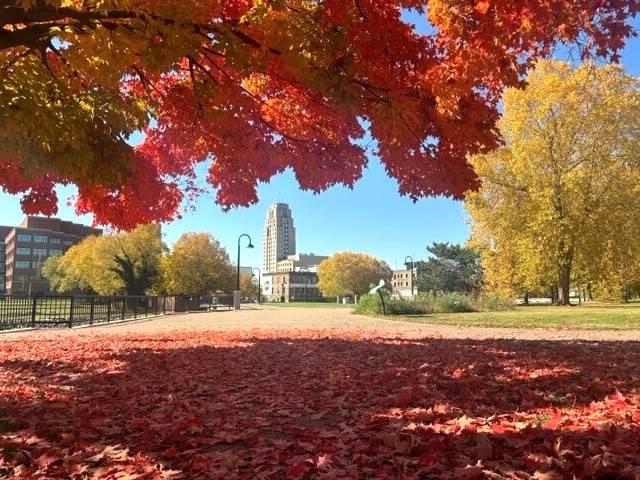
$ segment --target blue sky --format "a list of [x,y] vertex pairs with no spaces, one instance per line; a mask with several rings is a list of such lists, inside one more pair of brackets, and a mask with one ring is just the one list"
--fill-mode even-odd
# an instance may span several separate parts
[[[261,266],[261,240],[265,214],[269,204],[276,202],[288,203],[292,210],[296,229],[298,251],[304,253],[329,254],[348,250],[365,252],[386,260],[392,268],[401,267],[406,255],[415,255],[416,260],[426,256],[426,246],[435,241],[464,242],[469,234],[462,203],[442,198],[423,199],[414,204],[409,198],[399,196],[395,180],[388,178],[379,161],[371,155],[368,168],[353,190],[337,186],[317,195],[300,190],[291,172],[286,172],[273,178],[270,183],[259,186],[259,203],[251,207],[236,209],[225,213],[213,202],[213,195],[203,196],[197,201],[195,211],[186,211],[182,219],[163,226],[166,243],[171,244],[184,232],[203,231],[213,234],[228,250],[231,257],[235,260],[237,237],[242,233],[250,234],[257,248],[251,250],[243,248],[241,265]],[[20,222],[24,216],[20,209],[18,197],[0,193],[0,224],[11,225]],[[640,76],[640,39],[632,39],[623,53],[622,62],[631,74]],[[91,224],[91,216],[76,217],[72,208],[66,205],[66,200],[73,192],[73,188],[59,188],[60,203],[59,218]],[[408,15],[408,20],[417,21],[414,15]]]

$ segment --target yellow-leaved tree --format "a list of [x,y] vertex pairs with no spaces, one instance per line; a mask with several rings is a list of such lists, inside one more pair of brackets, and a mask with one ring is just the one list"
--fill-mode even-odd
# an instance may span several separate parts
[[242,297],[255,298],[257,299],[259,292],[257,281],[253,275],[248,272],[241,272],[240,279],[240,291]]
[[382,279],[389,283],[392,275],[392,271],[386,262],[366,254],[349,252],[335,254],[321,263],[318,268],[319,288],[325,297],[363,295],[369,291],[372,284],[376,284]]
[[215,293],[216,291],[231,292],[235,285],[235,272],[227,252],[214,237],[206,233],[185,233],[175,243],[170,253],[164,256],[162,260],[162,289],[167,293],[175,295],[205,295]]
[[482,180],[480,192],[469,194],[466,204],[472,220],[473,243],[481,244],[488,288],[524,291],[552,285],[558,288],[558,303],[568,305],[572,282],[615,282],[618,289],[635,279],[625,275],[629,265],[637,263],[639,250],[640,214],[640,82],[628,74],[619,66],[586,64],[576,69],[560,61],[544,61],[530,74],[526,89],[508,89],[504,96],[504,116],[498,124],[506,145],[494,152],[471,157],[470,162]]
[[123,294],[134,295],[144,295],[151,290],[158,279],[161,255],[166,249],[161,237],[161,228],[157,224],[141,225],[130,232],[88,237],[72,247],[61,257],[53,257],[47,260],[43,266],[43,274],[50,282],[53,289],[59,292],[71,292],[78,291],[103,295]]

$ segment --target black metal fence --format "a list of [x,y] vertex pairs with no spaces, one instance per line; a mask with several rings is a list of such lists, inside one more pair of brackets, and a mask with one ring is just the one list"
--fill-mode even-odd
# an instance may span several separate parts
[[205,311],[224,309],[231,309],[233,306],[233,294],[220,294],[213,296],[207,296],[175,297],[175,312],[182,312]]
[[175,311],[175,297],[149,296],[13,296],[0,296],[0,330],[30,327],[71,327],[75,326],[167,314]]

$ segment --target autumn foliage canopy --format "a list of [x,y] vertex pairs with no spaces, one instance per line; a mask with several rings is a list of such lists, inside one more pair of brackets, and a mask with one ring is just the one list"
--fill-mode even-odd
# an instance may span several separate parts
[[[0,0],[0,186],[9,193],[22,194],[22,207],[26,213],[56,213],[55,183],[78,185],[79,192],[75,202],[78,213],[94,212],[96,222],[127,228],[154,220],[169,220],[179,214],[181,203],[202,191],[195,178],[196,165],[211,159],[207,181],[217,190],[217,202],[225,208],[256,202],[256,184],[290,167],[302,188],[318,191],[338,182],[352,187],[366,163],[365,151],[356,142],[369,129],[388,174],[398,180],[401,192],[414,198],[440,194],[459,198],[478,182],[465,157],[489,150],[500,142],[495,128],[498,98],[504,87],[518,85],[533,60],[548,54],[557,41],[578,42],[583,53],[613,58],[633,31],[626,21],[640,10],[639,0],[517,0],[505,2],[485,0],[226,0],[109,0],[94,2],[75,0]],[[406,8],[427,15],[430,33],[420,34],[402,18]],[[133,147],[125,142],[136,130],[145,132],[145,142]]]

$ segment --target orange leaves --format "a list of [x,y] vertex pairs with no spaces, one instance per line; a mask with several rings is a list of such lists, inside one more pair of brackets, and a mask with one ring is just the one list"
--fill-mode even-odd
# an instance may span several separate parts
[[608,408],[618,410],[625,410],[629,406],[627,398],[622,394],[618,391],[616,391],[615,394],[605,397],[605,403]]
[[476,3],[474,10],[480,14],[484,15],[488,13],[490,6],[490,2],[487,0],[481,0]]
[[[43,37],[18,36],[9,28],[0,47],[0,68],[5,68],[0,86],[0,121],[18,126],[1,132],[0,157],[14,166],[0,180],[0,188],[24,195],[23,208],[30,213],[55,213],[54,181],[79,185],[78,211],[96,213],[96,221],[131,230],[137,222],[172,220],[180,215],[181,200],[192,200],[202,192],[195,178],[196,165],[213,158],[208,180],[223,208],[255,203],[257,184],[290,167],[303,188],[318,192],[338,182],[353,187],[367,162],[364,150],[355,143],[366,135],[359,122],[364,119],[379,147],[377,152],[390,175],[398,180],[401,193],[414,198],[440,194],[458,198],[479,186],[475,174],[466,162],[467,156],[496,147],[500,142],[495,130],[499,97],[505,86],[520,85],[528,68],[560,40],[571,42],[583,35],[584,54],[596,53],[614,58],[632,32],[626,21],[640,10],[637,0],[594,2],[590,0],[509,1],[471,0],[375,0],[256,2],[248,0],[126,2],[126,8],[72,4],[69,10],[80,7],[95,29],[66,31],[73,20],[39,4],[20,14],[19,23],[43,32]],[[428,13],[432,32],[419,35],[402,17],[404,7]],[[124,140],[147,126],[144,144],[132,152]],[[30,55],[28,47],[38,50],[57,34],[64,40],[59,47],[47,47],[45,55]]]
[[557,430],[563,423],[564,419],[562,415],[558,413],[554,412],[551,416],[542,423],[542,427],[551,430]]
[[[507,471],[512,478],[633,478],[640,465],[640,427],[639,347],[631,342],[545,342],[509,340],[459,340],[423,337],[423,332],[404,333],[395,325],[375,323],[375,327],[344,325],[322,330],[297,324],[277,331],[239,327],[225,331],[203,329],[154,333],[137,330],[124,335],[89,331],[43,337],[39,333],[15,339],[0,339],[0,472],[10,478],[40,479],[87,478],[102,480],[122,478],[155,479],[187,478],[218,479],[288,478],[383,479],[412,478],[502,478]],[[475,365],[456,379],[451,374],[461,365]],[[593,358],[613,358],[620,368],[612,370],[608,362],[593,362]],[[534,392],[527,407],[520,406],[526,392]],[[337,377],[334,389],[327,389],[327,378]]]

